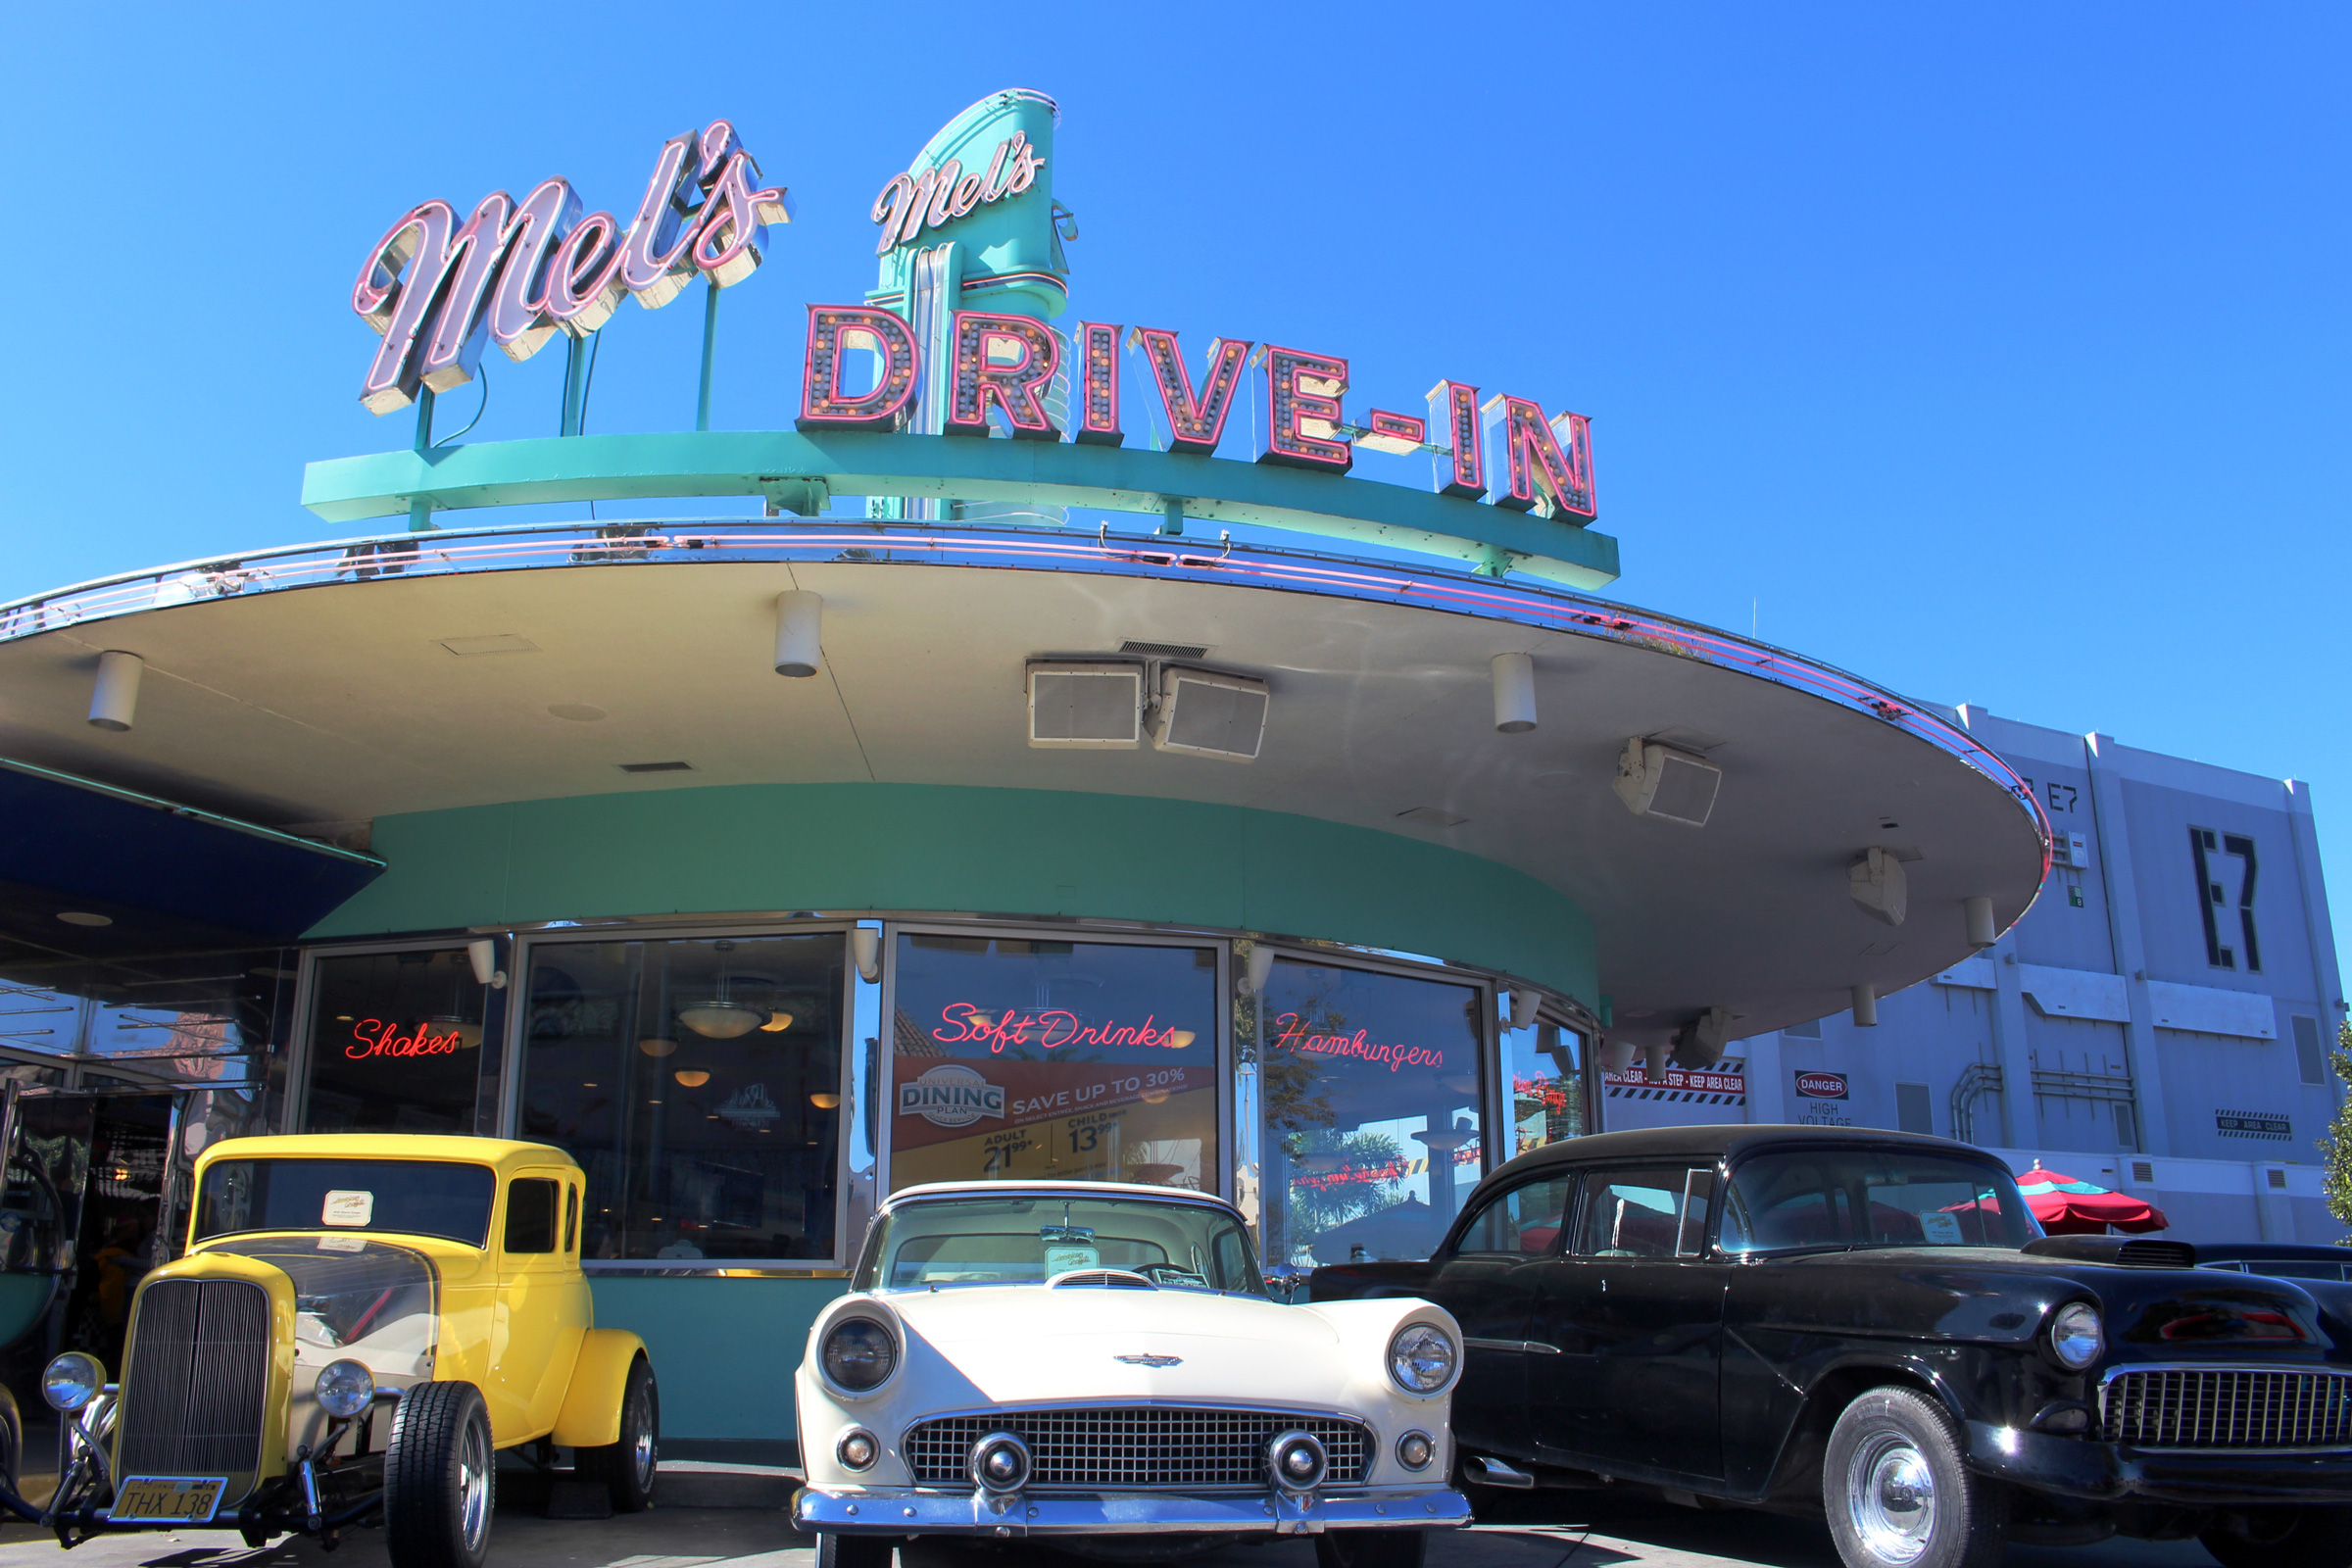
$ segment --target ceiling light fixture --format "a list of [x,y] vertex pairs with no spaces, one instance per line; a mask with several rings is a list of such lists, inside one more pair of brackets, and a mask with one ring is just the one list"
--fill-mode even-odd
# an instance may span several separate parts
[[841,1096],[834,1093],[814,1093],[808,1097],[810,1104],[816,1108],[829,1110],[837,1108],[841,1102]]
[[1505,735],[1532,732],[1538,725],[1532,655],[1522,652],[1496,655],[1491,662],[1495,730]]
[[778,595],[773,668],[778,675],[803,679],[816,674],[821,663],[822,597],[816,593],[794,589]]
[[638,1042],[638,1048],[643,1054],[656,1058],[667,1057],[677,1050],[677,1043],[673,1040],[663,1037],[645,1037]]
[[144,661],[137,655],[122,651],[106,651],[99,656],[87,722],[94,727],[113,732],[124,732],[131,729]]
[[682,1069],[673,1073],[674,1080],[684,1088],[700,1088],[709,1082],[710,1075],[708,1071],[696,1069]]
[[[770,1028],[771,1020],[764,1011],[734,1003],[730,996],[731,976],[722,968],[717,981],[716,995],[712,1000],[681,1009],[677,1015],[679,1022],[696,1033],[710,1039],[735,1039],[757,1028]],[[790,1027],[790,1014],[774,1014],[783,1019],[783,1027]],[[731,943],[720,943],[720,951],[733,947]]]
[[790,1029],[794,1021],[794,1015],[786,1011],[776,1010],[770,1012],[768,1019],[758,1026],[763,1032],[782,1032]]
[[86,928],[98,928],[111,926],[114,922],[112,917],[104,914],[86,911],[70,910],[60,912],[56,918],[64,923]]

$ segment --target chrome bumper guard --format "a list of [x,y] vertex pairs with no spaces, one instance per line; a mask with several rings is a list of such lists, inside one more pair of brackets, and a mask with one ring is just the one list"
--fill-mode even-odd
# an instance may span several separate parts
[[897,1488],[802,1490],[794,1496],[793,1521],[804,1532],[896,1536],[952,1535],[993,1538],[1132,1534],[1311,1535],[1330,1530],[1380,1528],[1454,1529],[1471,1524],[1467,1498],[1449,1488],[1352,1489],[1346,1494],[1300,1495],[1273,1492],[1224,1494],[1115,1493],[992,1495]]

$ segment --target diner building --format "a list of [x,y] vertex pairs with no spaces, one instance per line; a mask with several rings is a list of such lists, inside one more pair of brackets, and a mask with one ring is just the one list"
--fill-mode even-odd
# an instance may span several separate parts
[[[1072,301],[1048,98],[1006,91],[959,115],[876,201],[882,267],[866,300],[810,307],[808,338],[775,368],[804,387],[796,430],[580,434],[568,368],[562,426],[531,441],[436,441],[428,392],[463,383],[467,342],[578,356],[596,326],[595,237],[564,241],[565,289],[482,282],[479,328],[395,227],[363,268],[354,308],[381,333],[368,407],[415,412],[382,453],[313,464],[302,490],[327,543],[212,555],[0,606],[0,803],[23,831],[0,847],[0,1052],[25,1194],[19,1256],[56,1264],[27,1333],[76,1334],[75,1243],[122,1226],[169,1250],[195,1153],[239,1133],[357,1130],[514,1136],[565,1149],[588,1173],[584,1252],[601,1320],[644,1335],[660,1376],[668,1450],[752,1453],[793,1442],[790,1379],[808,1321],[843,1285],[877,1200],[913,1183],[1008,1176],[1121,1180],[1221,1193],[1243,1207],[1277,1282],[1321,1262],[1426,1254],[1476,1179],[1520,1151],[1596,1128],[1610,1071],[1693,1072],[1982,959],[2044,890],[2048,808],[1974,725],[1790,652],[1610,600],[1619,545],[1596,528],[1589,426],[1489,387],[1352,388],[1344,357],[1115,325],[1116,300]],[[663,152],[682,198],[653,204],[646,248],[685,244],[710,288],[742,286],[754,214],[778,221],[781,194],[751,190],[724,122]],[[594,518],[594,503],[675,501],[672,517]],[[401,220],[432,242],[452,209]]]

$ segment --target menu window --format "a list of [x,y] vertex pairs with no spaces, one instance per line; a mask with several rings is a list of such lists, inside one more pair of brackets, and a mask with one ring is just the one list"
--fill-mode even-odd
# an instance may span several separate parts
[[517,1136],[569,1151],[588,1175],[581,1253],[589,1261],[647,1260],[674,1266],[740,1260],[826,1261],[835,1257],[844,1094],[841,1054],[847,956],[842,932],[623,941],[541,942],[530,947]]
[[890,1095],[890,1190],[934,1181],[1011,1178],[1111,1180],[1216,1192],[1218,1148],[1217,948],[901,932],[897,942]]
[[1485,988],[1285,956],[1275,960],[1257,1006],[1257,1046],[1264,1109],[1264,1251],[1271,1273],[1288,1276],[1327,1263],[1429,1257],[1485,1169],[1481,1067],[1491,995]]
[[1511,1155],[1583,1135],[1587,1130],[1581,1068],[1583,1041],[1578,1033],[1553,1020],[1542,1019],[1526,1029],[1504,1031],[1501,1051],[1508,1077],[1514,1141]]
[[475,1133],[486,990],[475,979],[462,947],[321,956],[314,964],[308,1085],[301,1126],[307,1132]]

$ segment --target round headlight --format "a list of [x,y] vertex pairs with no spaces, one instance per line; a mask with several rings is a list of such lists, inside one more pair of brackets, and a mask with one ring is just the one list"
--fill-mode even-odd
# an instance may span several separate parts
[[1409,1325],[1392,1340],[1389,1351],[1389,1365],[1392,1377],[1400,1388],[1416,1394],[1431,1394],[1445,1387],[1452,1377],[1459,1357],[1451,1338],[1428,1324]]
[[1428,1434],[1413,1430],[1399,1438],[1396,1446],[1397,1459],[1407,1469],[1417,1471],[1427,1468],[1435,1456],[1434,1441]]
[[843,1435],[837,1446],[837,1458],[846,1469],[861,1472],[871,1467],[879,1454],[878,1443],[872,1434],[862,1429],[854,1428]]
[[53,1408],[63,1413],[75,1412],[87,1406],[103,1390],[106,1380],[105,1368],[95,1357],[79,1351],[69,1351],[56,1356],[44,1371],[41,1385],[43,1397]]
[[1029,1479],[1032,1467],[1031,1454],[1026,1445],[1017,1435],[999,1431],[983,1438],[974,1447],[969,1466],[971,1476],[980,1487],[990,1492],[1004,1493],[1018,1491]]
[[849,1317],[836,1324],[826,1335],[819,1354],[825,1375],[841,1389],[861,1394],[879,1387],[894,1371],[898,1352],[893,1335],[880,1323],[865,1317]]
[[2082,1370],[2097,1359],[2104,1349],[2103,1330],[2099,1310],[2089,1302],[2076,1301],[2061,1307],[2051,1320],[2048,1336],[2050,1348],[2057,1360],[2069,1369]]
[[315,1384],[317,1402],[330,1417],[348,1419],[364,1411],[373,1399],[375,1389],[371,1372],[361,1362],[351,1359],[338,1359],[321,1369]]
[[1277,1484],[1286,1490],[1301,1492],[1310,1491],[1321,1483],[1328,1471],[1328,1455],[1322,1443],[1310,1433],[1294,1430],[1282,1433],[1270,1444],[1267,1451],[1269,1467]]

